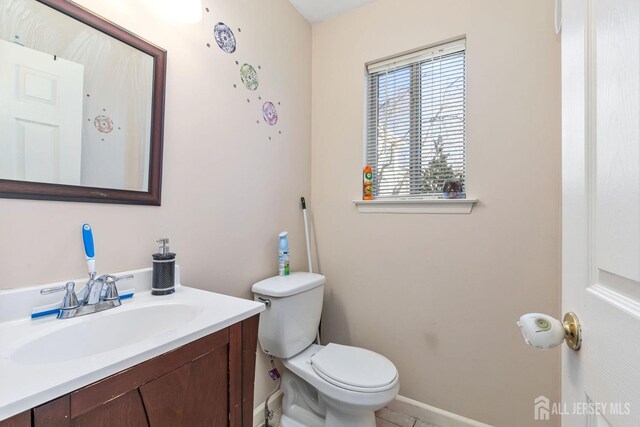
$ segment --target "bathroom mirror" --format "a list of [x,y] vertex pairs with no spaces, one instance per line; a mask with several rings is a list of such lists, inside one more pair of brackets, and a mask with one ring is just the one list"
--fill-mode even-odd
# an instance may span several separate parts
[[112,23],[67,0],[1,0],[0,5],[0,197],[90,202],[160,205],[166,51],[145,41]]

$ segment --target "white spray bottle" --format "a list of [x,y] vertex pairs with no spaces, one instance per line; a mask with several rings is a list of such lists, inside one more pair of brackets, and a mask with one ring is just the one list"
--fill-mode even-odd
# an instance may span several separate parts
[[288,276],[290,272],[289,263],[289,257],[288,236],[288,232],[284,231],[279,234],[278,256],[279,258],[279,276]]

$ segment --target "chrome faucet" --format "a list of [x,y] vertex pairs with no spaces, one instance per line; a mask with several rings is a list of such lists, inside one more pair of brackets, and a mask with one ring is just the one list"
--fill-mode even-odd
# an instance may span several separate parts
[[83,297],[79,300],[75,292],[75,282],[69,282],[63,286],[55,288],[47,288],[40,291],[43,295],[61,291],[65,291],[61,308],[57,317],[60,319],[71,318],[102,311],[122,305],[116,285],[117,281],[129,279],[135,277],[132,275],[117,277],[113,275],[104,275],[97,278],[92,274],[83,289]]
[[86,283],[85,288],[85,295],[83,299],[83,305],[91,305],[99,303],[104,283],[101,276],[101,278],[92,278]]

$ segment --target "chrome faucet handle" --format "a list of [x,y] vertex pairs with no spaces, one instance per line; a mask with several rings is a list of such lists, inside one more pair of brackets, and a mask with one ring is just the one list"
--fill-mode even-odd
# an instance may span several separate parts
[[117,279],[114,275],[107,275],[104,279],[104,291],[103,300],[106,301],[116,300],[120,298],[118,292],[116,285]]
[[74,289],[76,284],[73,282],[68,282],[64,286],[53,288],[46,288],[41,290],[40,293],[44,295],[64,291],[66,291],[65,295],[62,303],[61,310],[65,310],[74,309],[80,306]]
[[132,274],[123,276],[117,276],[109,274],[108,274],[97,277],[95,280],[101,282],[106,283],[106,280],[110,278],[115,281],[132,279],[135,277]]
[[122,280],[126,280],[131,279],[135,276],[129,275],[117,277],[113,275],[107,275],[103,277],[104,285],[104,291],[103,300],[107,301],[119,299],[118,291],[116,286],[116,282]]

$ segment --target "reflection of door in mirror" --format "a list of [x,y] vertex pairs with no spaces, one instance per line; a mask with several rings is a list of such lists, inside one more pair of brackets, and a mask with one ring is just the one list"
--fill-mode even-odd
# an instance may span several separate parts
[[13,43],[0,40],[0,92],[2,100],[0,104],[0,179],[79,185],[81,181],[82,120],[83,96],[83,65]]
[[[0,53],[0,85],[1,93],[0,122],[13,123],[18,141],[2,141],[14,147],[0,153],[0,179],[81,186],[94,188],[136,191],[149,191],[154,71],[154,56],[35,0],[0,0],[0,38],[2,49]],[[4,92],[12,94],[11,105],[4,106]],[[26,100],[19,90],[29,90],[33,95]],[[75,129],[71,139],[67,118]],[[16,57],[9,63],[5,51]],[[23,86],[22,75],[27,76],[28,87]],[[1,127],[0,135],[8,135]],[[21,157],[23,152],[28,154],[27,159]]]

